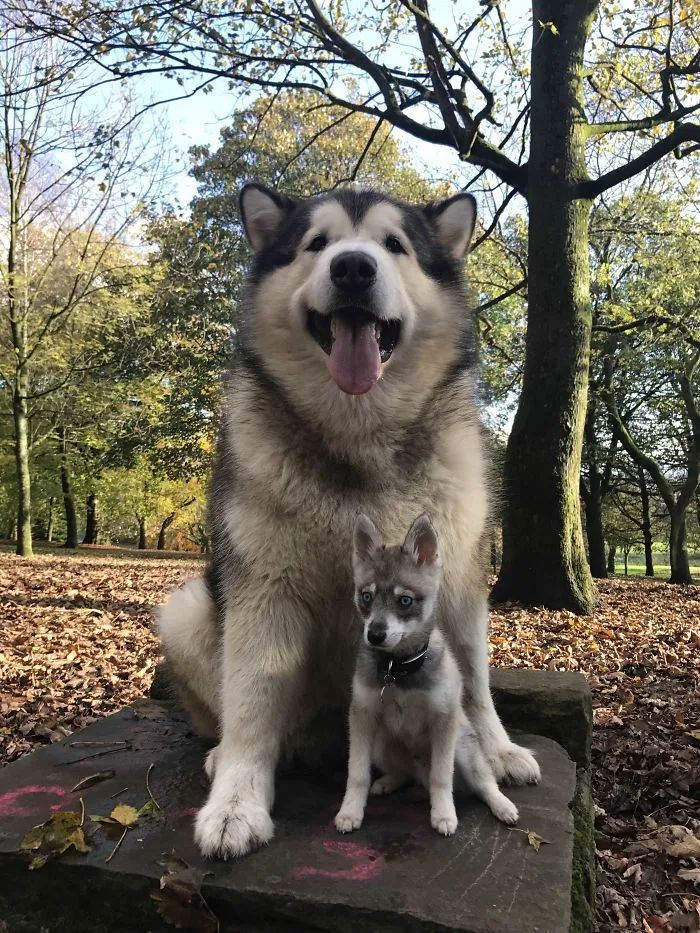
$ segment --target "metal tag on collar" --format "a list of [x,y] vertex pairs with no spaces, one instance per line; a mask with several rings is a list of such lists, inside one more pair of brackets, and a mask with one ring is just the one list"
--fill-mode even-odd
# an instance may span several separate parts
[[384,676],[384,681],[383,686],[380,693],[380,699],[383,699],[384,692],[386,688],[395,685],[395,679],[392,673],[392,668],[394,663],[394,659],[390,658],[387,671]]

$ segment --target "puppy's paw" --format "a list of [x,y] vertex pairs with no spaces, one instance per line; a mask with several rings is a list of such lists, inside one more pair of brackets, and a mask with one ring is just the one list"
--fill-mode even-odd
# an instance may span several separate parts
[[210,750],[205,759],[204,768],[206,774],[210,781],[213,781],[215,773],[218,753],[218,746],[216,746]]
[[504,781],[515,785],[536,784],[539,782],[541,775],[539,766],[532,752],[528,749],[510,742],[493,749],[486,750],[486,755],[498,782]]
[[345,808],[340,810],[335,819],[335,825],[337,830],[342,833],[348,833],[361,827],[363,820],[364,813],[360,810],[354,810],[349,808]]
[[244,855],[270,841],[274,832],[274,826],[269,814],[263,807],[253,802],[238,798],[237,803],[224,806],[210,799],[197,815],[195,825],[195,839],[204,857],[217,857],[225,859]]
[[488,803],[490,810],[496,818],[507,825],[513,825],[518,821],[519,815],[517,808],[510,799],[501,793],[493,797]]
[[372,783],[369,793],[372,795],[384,795],[392,793],[405,785],[406,781],[404,777],[390,774],[385,774]]
[[458,820],[455,811],[450,812],[436,811],[431,812],[431,825],[437,832],[444,836],[452,836],[456,830],[458,824]]

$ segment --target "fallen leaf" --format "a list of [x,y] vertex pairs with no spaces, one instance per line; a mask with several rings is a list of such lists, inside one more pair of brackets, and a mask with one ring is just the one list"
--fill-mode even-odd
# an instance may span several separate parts
[[219,933],[219,922],[201,894],[201,886],[204,878],[209,874],[192,867],[183,859],[172,853],[163,858],[159,863],[165,870],[160,879],[160,890],[149,895],[155,903],[159,914],[170,924],[180,929],[202,933]]
[[160,809],[156,803],[153,799],[149,799],[146,803],[139,808],[137,812],[137,818],[140,818],[142,816],[146,816],[161,813]]
[[32,828],[24,837],[20,845],[20,850],[37,852],[29,866],[31,870],[41,868],[50,860],[62,854],[72,848],[81,853],[86,853],[91,850],[86,841],[81,821],[81,815],[71,810],[54,814],[45,822]]
[[700,857],[700,840],[690,833],[685,839],[679,842],[666,846],[666,851],[669,855],[680,858],[689,857]]
[[547,840],[545,840],[535,832],[531,830],[526,830],[528,844],[536,850],[534,851],[539,851],[541,844],[549,844]]
[[664,917],[657,915],[650,915],[650,916],[643,918],[643,928],[646,933],[672,933],[672,928],[668,922]]
[[690,881],[697,884],[700,884],[700,868],[696,868],[694,869],[680,869],[678,872],[678,877],[683,880]]
[[81,780],[72,788],[72,792],[86,789],[98,783],[111,778],[115,776],[115,770],[109,770],[90,775]]
[[133,806],[126,804],[117,804],[110,815],[110,818],[124,827],[130,827],[136,823],[138,819],[138,811]]

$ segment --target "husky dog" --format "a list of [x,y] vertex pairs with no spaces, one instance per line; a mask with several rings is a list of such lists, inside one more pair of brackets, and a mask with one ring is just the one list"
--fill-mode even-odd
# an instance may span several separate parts
[[[499,820],[511,825],[518,820],[517,808],[500,790],[462,707],[462,679],[453,655],[434,623],[441,578],[441,566],[437,537],[428,514],[415,519],[402,546],[385,547],[380,530],[362,513],[355,524],[353,555],[355,602],[364,623],[364,638],[358,653],[349,716],[350,743],[347,790],[334,824],[340,832],[348,832],[361,826],[368,793],[387,794],[416,778],[430,793],[432,828],[446,836],[454,834],[458,822],[452,796],[455,762],[466,787],[483,800]],[[384,773],[370,786],[372,764]]]
[[523,783],[539,779],[539,768],[530,752],[512,743],[495,713],[488,682],[487,615],[483,537],[489,506],[481,430],[473,398],[473,326],[461,267],[476,222],[473,197],[463,194],[423,207],[406,205],[372,190],[341,189],[300,201],[252,183],[241,190],[242,223],[254,252],[235,363],[227,381],[211,495],[212,557],[205,577],[175,592],[159,615],[160,635],[172,678],[195,722],[220,741],[207,766],[213,779],[208,800],[196,817],[195,837],[204,855],[242,855],[273,837],[274,770],[281,754],[315,741],[314,718],[347,711],[357,639],[348,555],[356,515],[363,510],[375,516],[388,536],[397,538],[415,515],[427,510],[440,526],[443,581],[436,615],[469,685],[465,709],[497,778]]

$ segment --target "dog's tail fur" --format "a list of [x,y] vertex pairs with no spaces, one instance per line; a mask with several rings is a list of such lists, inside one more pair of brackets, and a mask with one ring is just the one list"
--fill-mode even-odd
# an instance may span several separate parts
[[198,578],[172,591],[167,603],[156,610],[156,622],[167,663],[168,677],[198,731],[205,737],[218,739],[220,667],[220,640],[214,604],[204,578]]

